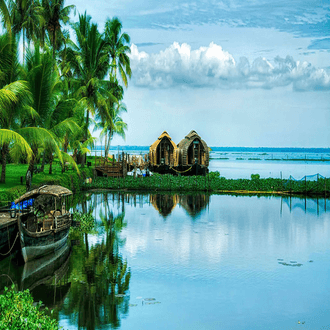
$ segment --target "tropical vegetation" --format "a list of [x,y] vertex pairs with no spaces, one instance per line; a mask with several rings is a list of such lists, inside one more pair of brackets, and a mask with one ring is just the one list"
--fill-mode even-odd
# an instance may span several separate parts
[[[0,0],[0,13],[2,24],[0,39],[0,146],[1,174],[0,183],[6,183],[6,169],[8,163],[28,164],[27,171],[33,176],[37,164],[42,165],[37,169],[43,172],[47,163],[49,174],[53,173],[54,158],[58,159],[64,173],[67,163],[79,173],[78,163],[83,167],[86,163],[86,155],[95,142],[91,129],[99,129],[106,141],[105,152],[109,151],[111,139],[116,133],[125,138],[126,124],[120,115],[127,110],[123,102],[124,92],[131,74],[129,51],[130,36],[122,30],[122,24],[117,17],[107,20],[104,31],[100,31],[98,26],[87,13],[79,13],[75,22],[76,9],[74,5],[66,5],[64,0]],[[69,25],[73,34],[69,34]]]
[[23,291],[16,291],[14,284],[11,289],[5,288],[4,293],[0,297],[0,329],[14,329],[12,330],[38,329],[53,330],[58,329],[58,325],[57,321],[46,314],[47,308],[41,311],[41,301],[35,306],[33,301],[33,297],[29,292],[29,290]]

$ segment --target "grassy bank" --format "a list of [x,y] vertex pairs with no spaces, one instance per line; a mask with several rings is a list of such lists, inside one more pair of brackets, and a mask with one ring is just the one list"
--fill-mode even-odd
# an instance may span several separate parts
[[[44,172],[40,173],[34,174],[32,180],[32,189],[43,184],[55,184],[63,186],[75,192],[81,189],[84,178],[92,176],[93,170],[86,167],[80,170],[80,177],[75,170],[69,168],[66,172],[62,173],[61,166],[56,162],[53,166],[52,174],[48,174],[49,170],[49,165],[46,165]],[[22,164],[8,164],[6,174],[6,184],[0,184],[0,202],[5,203],[8,201],[12,201],[26,192],[25,177],[28,165]],[[23,177],[23,184],[21,184],[21,177]]]
[[83,189],[125,189],[136,190],[159,191],[175,191],[179,192],[200,191],[216,192],[250,193],[268,193],[293,194],[326,196],[330,196],[330,179],[320,179],[317,181],[297,181],[267,178],[269,179],[260,179],[258,175],[252,175],[252,179],[227,179],[219,176],[219,172],[212,172],[206,176],[195,176],[187,177],[183,176],[161,175],[156,174],[150,177],[135,178],[128,176],[125,178],[97,178],[90,184],[83,183]]

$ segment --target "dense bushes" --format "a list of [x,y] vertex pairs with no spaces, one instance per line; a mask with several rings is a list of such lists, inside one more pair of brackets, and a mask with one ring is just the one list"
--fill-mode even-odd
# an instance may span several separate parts
[[134,178],[130,175],[125,178],[97,178],[91,183],[83,183],[84,190],[93,188],[100,189],[126,189],[141,190],[164,191],[193,191],[228,192],[237,192],[241,191],[248,192],[290,192],[299,194],[310,194],[329,195],[330,191],[330,179],[320,179],[317,181],[297,181],[277,179],[270,178],[261,180],[258,174],[253,175],[252,179],[228,179],[221,177],[218,172],[212,172],[206,176],[193,176],[189,177],[185,176],[160,175],[156,174],[150,177],[144,177]]
[[33,299],[28,290],[24,291],[14,291],[14,285],[11,289],[5,288],[4,293],[0,297],[0,330],[4,329],[23,330],[27,329],[32,330],[38,329],[49,330],[58,329],[57,321],[45,314],[45,311],[40,311],[41,303],[38,303],[35,307],[33,304]]

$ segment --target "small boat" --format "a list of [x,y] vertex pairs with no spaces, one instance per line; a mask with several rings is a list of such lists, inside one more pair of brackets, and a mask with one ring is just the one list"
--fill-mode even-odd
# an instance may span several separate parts
[[[18,211],[17,220],[21,246],[22,255],[25,262],[45,256],[58,250],[66,244],[69,232],[72,222],[72,215],[66,208],[68,196],[72,195],[72,192],[68,189],[58,185],[45,185],[26,193],[19,198],[15,200],[15,204],[18,205]],[[27,201],[30,207],[23,208]]]

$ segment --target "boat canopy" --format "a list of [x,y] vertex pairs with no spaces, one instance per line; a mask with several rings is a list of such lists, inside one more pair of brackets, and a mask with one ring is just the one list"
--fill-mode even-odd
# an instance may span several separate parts
[[61,197],[65,196],[72,195],[72,191],[64,187],[57,185],[45,185],[38,188],[28,192],[23,195],[19,198],[15,200],[15,204],[17,204],[29,199],[39,197],[37,196],[44,195],[50,195],[56,197]]

